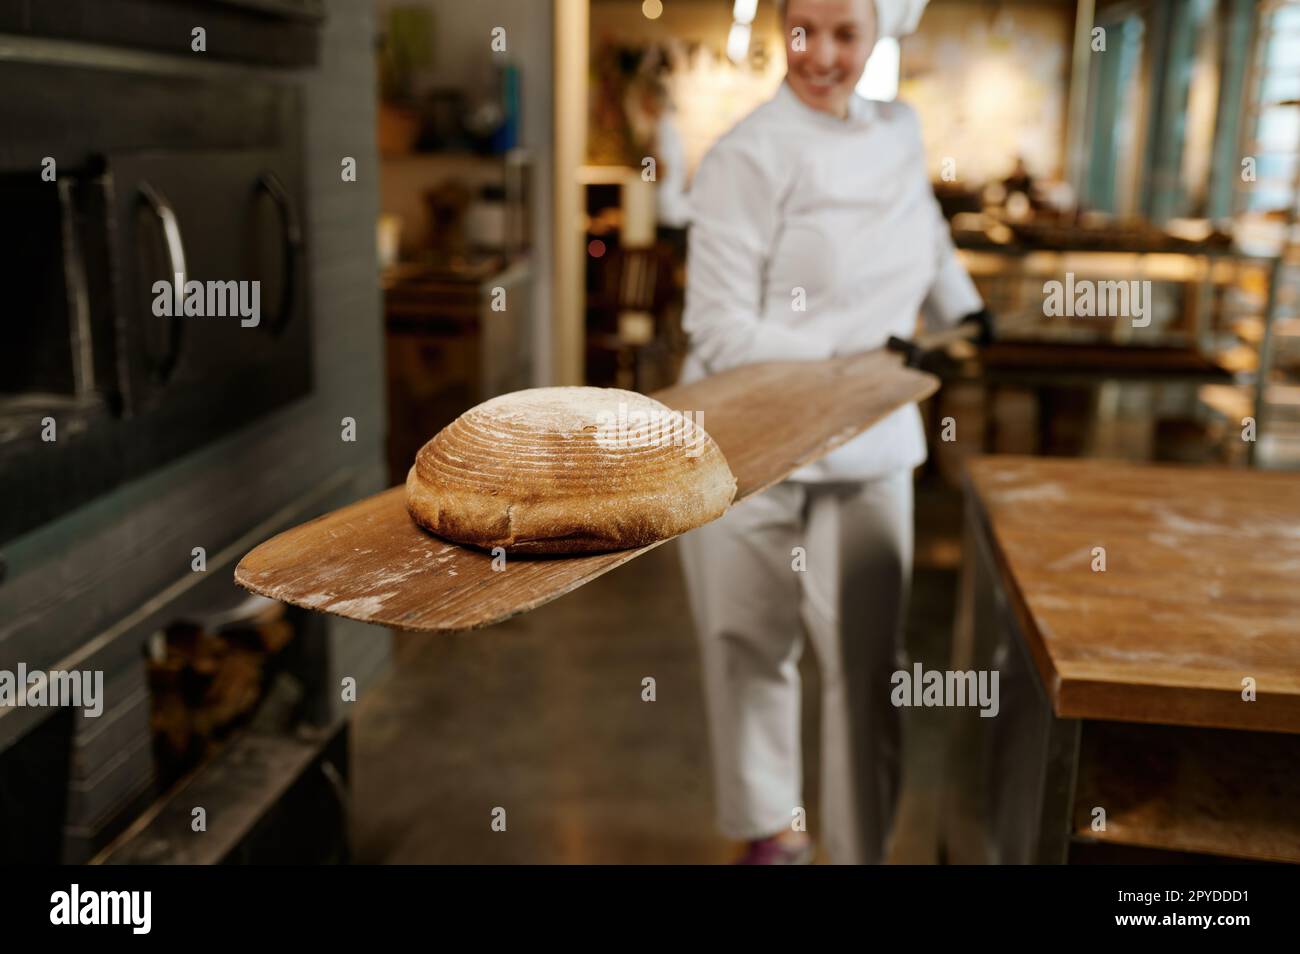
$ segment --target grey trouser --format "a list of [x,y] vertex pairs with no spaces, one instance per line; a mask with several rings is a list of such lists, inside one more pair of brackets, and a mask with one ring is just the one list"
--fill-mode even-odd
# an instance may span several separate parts
[[[682,537],[681,550],[691,608],[701,646],[719,828],[736,840],[765,837],[789,828],[803,807],[798,663],[806,629],[820,667],[822,696],[821,834],[832,863],[879,863],[883,858],[896,804],[900,769],[900,711],[890,703],[891,674],[907,667],[903,646],[903,626],[912,560],[912,475],[908,469],[860,484],[804,484],[785,482],[739,504],[721,518]],[[801,570],[797,548],[803,548],[806,568]]]

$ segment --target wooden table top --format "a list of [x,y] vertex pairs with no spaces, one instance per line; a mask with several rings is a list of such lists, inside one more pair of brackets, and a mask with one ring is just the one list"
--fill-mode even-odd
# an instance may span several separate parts
[[[978,458],[970,464],[967,479],[968,498],[989,534],[999,571],[1057,716],[1300,733],[1300,474],[1207,468],[1138,465],[1110,461],[999,456]],[[1095,547],[1105,548],[1105,572],[1093,571]],[[1243,700],[1243,679],[1255,681],[1256,701]]]

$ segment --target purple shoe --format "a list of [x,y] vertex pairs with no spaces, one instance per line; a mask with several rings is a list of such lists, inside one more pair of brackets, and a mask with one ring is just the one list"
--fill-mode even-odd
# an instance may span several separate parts
[[799,846],[788,846],[775,837],[765,839],[750,842],[746,850],[734,863],[738,865],[804,865],[811,864],[815,848],[810,840]]

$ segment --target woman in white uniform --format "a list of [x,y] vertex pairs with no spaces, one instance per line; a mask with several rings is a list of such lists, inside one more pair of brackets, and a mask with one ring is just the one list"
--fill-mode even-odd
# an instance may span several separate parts
[[[926,459],[919,410],[909,404],[825,458],[681,540],[690,605],[701,641],[719,826],[725,835],[748,843],[743,863],[801,863],[814,853],[803,823],[815,814],[802,802],[799,659],[806,630],[820,665],[823,744],[819,830],[831,862],[872,864],[883,859],[894,813],[899,777],[899,712],[889,702],[892,672],[906,667],[901,639],[912,556],[912,470]],[[979,295],[959,263],[928,180],[917,117],[907,105],[867,101],[853,92],[878,35],[899,36],[915,27],[926,0],[786,0],[787,74],[778,92],[719,140],[702,160],[691,188],[692,217],[684,323],[691,344],[682,377],[686,382],[754,361],[828,358],[881,347],[890,335],[911,337],[919,312],[931,326],[988,318]]]

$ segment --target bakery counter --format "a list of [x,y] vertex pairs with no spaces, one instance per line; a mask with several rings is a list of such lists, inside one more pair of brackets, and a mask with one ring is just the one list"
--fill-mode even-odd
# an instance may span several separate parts
[[998,457],[972,461],[966,480],[966,556],[952,670],[997,673],[998,706],[992,718],[964,708],[954,723],[944,828],[946,855],[955,863],[1053,863],[1185,856],[1300,862],[1300,592],[1300,476],[1239,470],[1143,466],[1104,461]]

